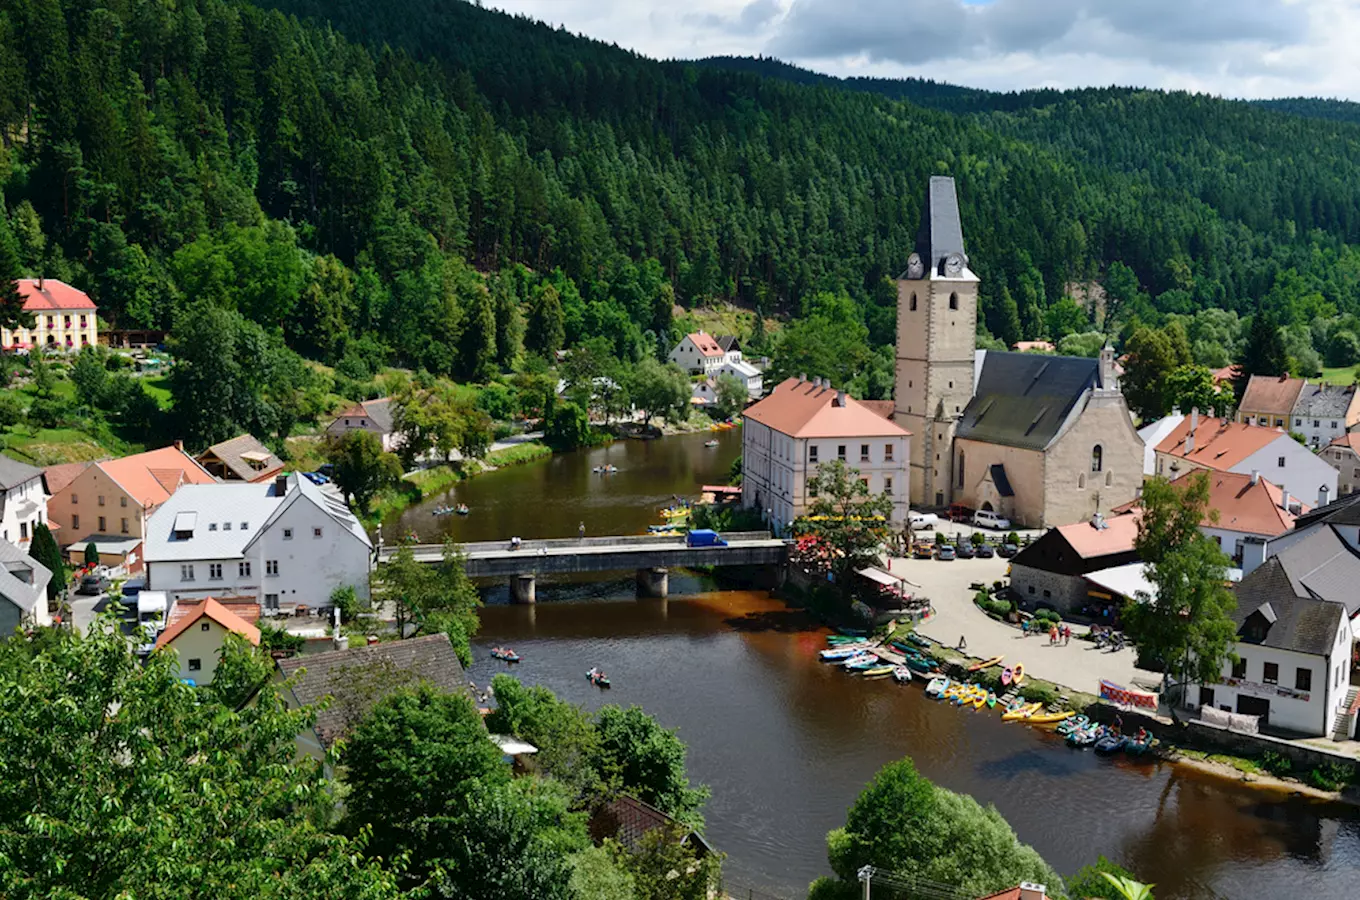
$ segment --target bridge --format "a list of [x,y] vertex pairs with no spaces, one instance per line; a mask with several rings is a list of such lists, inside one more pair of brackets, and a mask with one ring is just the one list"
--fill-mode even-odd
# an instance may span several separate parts
[[[689,547],[684,536],[632,535],[522,541],[516,550],[509,540],[467,543],[459,546],[465,556],[467,575],[479,578],[509,578],[512,596],[516,602],[535,603],[536,577],[541,576],[637,569],[639,595],[665,597],[668,591],[668,570],[673,567],[781,565],[786,558],[786,542],[763,532],[733,532],[722,535],[726,546]],[[443,544],[418,544],[410,545],[416,561],[432,564],[442,561]],[[377,556],[382,563],[394,557],[399,547],[381,547]]]

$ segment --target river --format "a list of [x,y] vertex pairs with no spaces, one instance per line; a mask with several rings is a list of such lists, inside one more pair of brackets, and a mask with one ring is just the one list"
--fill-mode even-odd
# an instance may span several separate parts
[[[504,586],[489,586],[470,676],[481,686],[507,667],[487,656],[491,645],[512,645],[525,660],[509,671],[592,710],[605,702],[640,705],[688,742],[690,777],[711,787],[705,835],[728,856],[725,871],[732,882],[800,900],[809,881],[826,872],[825,834],[842,823],[857,794],[883,764],[907,754],[936,783],[995,805],[1020,835],[1065,876],[1104,853],[1157,885],[1157,898],[1353,898],[1360,882],[1360,816],[1350,809],[1281,796],[1176,767],[1073,751],[1049,734],[1001,722],[995,713],[964,711],[925,699],[919,685],[864,682],[816,661],[826,631],[762,592],[723,590],[700,576],[672,573],[670,600],[635,601],[629,572],[615,580],[539,586],[538,606],[509,606]],[[739,448],[739,436],[729,432],[716,450],[703,448],[708,434],[620,444],[478,476],[439,500],[468,502],[472,516],[444,520],[416,510],[401,525],[428,539],[447,529],[459,540],[569,535],[583,518],[591,532],[639,532],[673,494],[692,494],[701,482],[721,481]],[[608,693],[597,692],[582,676],[592,664],[606,669],[616,686]],[[590,474],[605,459],[620,467],[616,476]]]

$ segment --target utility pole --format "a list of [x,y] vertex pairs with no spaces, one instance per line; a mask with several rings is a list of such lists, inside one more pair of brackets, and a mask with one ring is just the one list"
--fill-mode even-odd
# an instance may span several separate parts
[[857,874],[862,886],[862,900],[871,900],[871,883],[873,872],[873,867],[866,865],[859,870]]

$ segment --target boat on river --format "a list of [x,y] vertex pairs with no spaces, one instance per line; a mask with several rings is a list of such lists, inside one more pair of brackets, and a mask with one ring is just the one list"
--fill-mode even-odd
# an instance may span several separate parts
[[904,666],[895,666],[892,673],[895,680],[899,683],[909,683],[912,679],[911,670]]
[[715,448],[719,446],[719,442],[715,439],[710,439],[703,444],[707,448]]
[[928,683],[925,689],[927,695],[936,698],[940,697],[949,686],[951,680],[947,677],[942,675],[934,678]]
[[619,471],[617,467],[611,464],[593,467],[592,472],[596,474],[613,474]]
[[861,670],[861,676],[868,678],[874,678],[885,677],[893,674],[895,667],[890,665],[877,665]]
[[1141,731],[1141,738],[1136,737],[1129,740],[1123,749],[1127,755],[1136,756],[1141,756],[1151,750],[1157,742],[1156,738],[1146,731]]
[[509,648],[495,647],[490,652],[491,656],[496,659],[511,663],[516,663],[522,659],[516,652]]
[[611,682],[604,672],[596,667],[592,667],[586,674],[586,678],[595,686],[602,689],[607,689],[611,687]]
[[847,660],[863,651],[862,645],[851,645],[853,646],[835,647],[820,651],[818,656],[824,661],[828,661]]
[[1034,702],[1026,704],[1022,703],[1014,706],[1003,713],[1001,717],[1003,721],[1014,721],[1027,719],[1042,707],[1042,703],[1038,702]]
[[1107,730],[1104,735],[1095,741],[1094,748],[1096,752],[1107,755],[1116,753],[1124,749],[1129,742],[1127,737],[1112,730]]

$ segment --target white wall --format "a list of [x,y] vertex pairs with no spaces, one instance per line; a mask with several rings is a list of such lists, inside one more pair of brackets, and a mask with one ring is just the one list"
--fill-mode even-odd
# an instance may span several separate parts
[[[41,475],[16,486],[5,493],[3,516],[0,520],[0,538],[15,545],[27,547],[36,524],[48,522],[47,503],[48,496],[44,490]],[[21,516],[19,512],[19,506],[25,506],[31,502],[36,504],[36,509]]]
[[[1258,470],[1261,476],[1281,487],[1304,504],[1313,506],[1317,504],[1320,485],[1327,485],[1329,499],[1336,499],[1338,472],[1330,465],[1316,456],[1308,449],[1286,435],[1282,435],[1229,470],[1246,475]],[[1285,465],[1279,465],[1282,458]]]
[[1144,476],[1150,476],[1156,474],[1156,446],[1184,420],[1185,416],[1181,414],[1173,414],[1164,417],[1138,430],[1138,434],[1144,441]]
[[797,462],[793,448],[795,440],[763,424],[747,419],[743,425],[743,507],[757,509],[768,518],[772,528],[779,531],[802,512],[794,504],[795,466]]
[[1290,420],[1290,430],[1303,435],[1307,441],[1310,448],[1316,450],[1327,445],[1336,437],[1342,436],[1346,432],[1345,413],[1339,417],[1333,418],[1306,418],[1296,415],[1292,416]]

